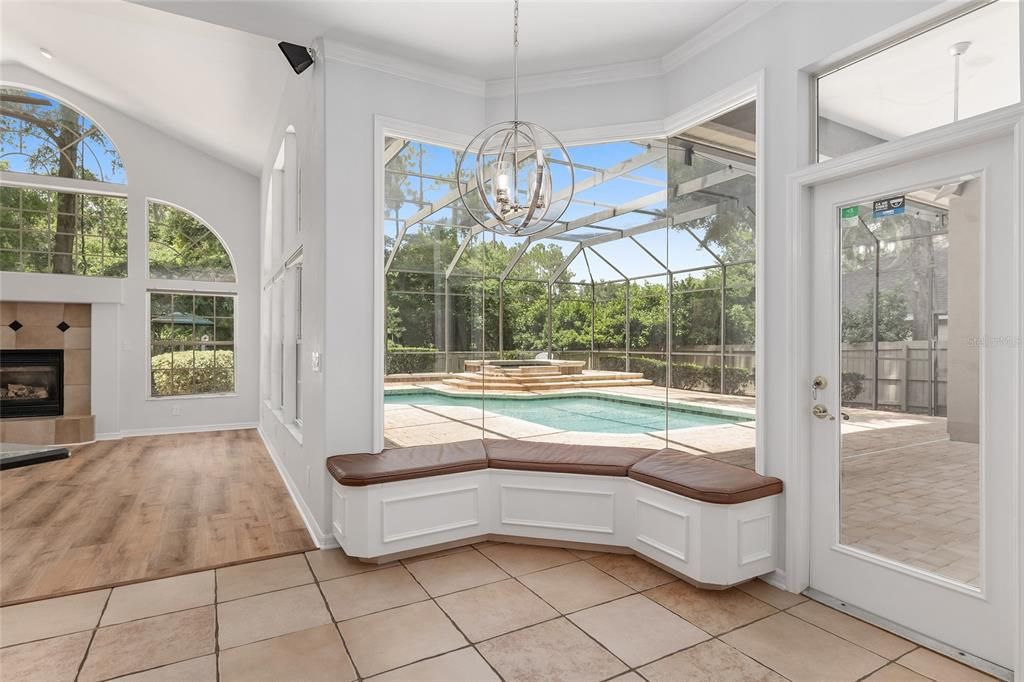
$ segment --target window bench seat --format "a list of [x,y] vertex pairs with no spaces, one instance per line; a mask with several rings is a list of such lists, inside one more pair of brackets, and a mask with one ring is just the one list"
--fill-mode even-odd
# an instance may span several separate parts
[[369,561],[382,561],[487,538],[516,539],[634,552],[701,586],[721,589],[773,571],[777,566],[776,529],[781,481],[734,465],[669,449],[662,450],[487,439],[386,450],[379,454],[340,455],[327,459],[327,468],[335,480],[332,493],[332,533],[348,555]]

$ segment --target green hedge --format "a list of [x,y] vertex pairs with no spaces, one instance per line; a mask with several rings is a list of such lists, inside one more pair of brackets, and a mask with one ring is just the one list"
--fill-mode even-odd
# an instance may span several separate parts
[[[672,363],[672,387],[691,390],[719,391],[721,379],[721,368],[717,365],[706,366],[689,363]],[[655,358],[630,356],[630,372],[642,372],[643,376],[659,385],[665,385],[666,362]],[[754,381],[754,372],[744,368],[727,367],[724,374],[726,394],[744,395],[744,389]],[[620,356],[603,356],[600,360],[600,368],[605,370],[626,371],[625,355]]]
[[404,374],[434,372],[436,367],[437,349],[429,347],[408,347],[389,344],[385,359],[385,375],[396,374]]
[[[385,358],[385,375],[431,372],[436,371],[438,349],[427,347],[405,347],[391,344]],[[692,390],[719,391],[721,377],[720,366],[716,365],[706,366],[689,363],[673,363],[672,387]],[[665,360],[639,356],[630,356],[630,372],[642,372],[643,376],[659,385],[665,385]],[[754,379],[754,372],[750,369],[727,367],[725,371],[725,393],[743,395]],[[599,370],[625,371],[625,356],[611,356],[601,354],[597,359]],[[535,356],[536,352],[507,351],[501,354],[502,359],[528,359]]]
[[841,376],[841,399],[844,404],[851,403],[855,401],[857,397],[864,390],[864,382],[866,378],[864,374],[857,372],[843,372]]
[[177,353],[178,359],[172,372],[172,357],[176,353],[169,352],[151,357],[153,395],[158,396],[232,392],[234,388],[234,358],[233,351],[227,350],[194,351],[194,367],[182,367],[185,356],[191,365],[192,353]]

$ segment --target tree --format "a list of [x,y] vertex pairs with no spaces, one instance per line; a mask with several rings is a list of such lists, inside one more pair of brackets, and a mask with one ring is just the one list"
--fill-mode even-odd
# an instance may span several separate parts
[[[878,325],[878,342],[894,342],[911,340],[913,331],[912,321],[908,319],[908,308],[907,299],[901,288],[890,291],[882,292],[879,298]],[[842,343],[865,343],[874,341],[873,327],[874,311],[874,297],[870,292],[865,295],[862,305],[852,308],[844,304],[842,308]]]
[[[111,176],[117,176],[123,169],[120,157],[109,138],[91,121],[66,105],[36,93],[16,88],[3,88],[0,92],[0,156],[4,157],[3,169],[11,169],[11,160],[20,160],[16,171],[42,175],[89,180],[103,180],[104,163],[109,163]],[[86,213],[90,207],[80,194],[65,192],[47,192],[53,196],[53,203],[44,205],[36,200],[39,195],[27,197],[31,205],[27,214],[23,203],[19,202],[22,218],[22,235],[29,234],[33,251],[50,255],[45,266],[35,254],[27,269],[66,274],[108,274],[94,271],[107,269],[118,258],[107,259],[105,246],[87,238],[90,229],[95,234],[110,235],[115,242],[126,232],[126,221],[120,211]],[[124,276],[124,262],[113,267],[115,276]],[[51,241],[45,248],[38,241],[44,233]],[[4,261],[3,269],[15,269],[17,264]],[[47,223],[47,214],[55,214],[55,222]],[[32,213],[32,208],[44,208],[46,213]],[[22,243],[21,251],[29,251]]]
[[235,275],[229,254],[217,236],[208,226],[186,211],[155,201],[150,201],[148,214],[149,228],[149,244],[148,251],[150,277],[204,281],[235,281]]

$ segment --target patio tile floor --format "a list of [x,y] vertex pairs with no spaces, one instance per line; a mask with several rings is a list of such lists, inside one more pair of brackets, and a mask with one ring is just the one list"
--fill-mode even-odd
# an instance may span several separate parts
[[[60,598],[0,609],[0,622],[10,635],[0,652],[4,681],[105,680],[121,675],[137,682],[180,680],[254,680],[432,680],[484,682],[491,680],[776,680],[903,679],[953,681],[992,678],[832,609],[757,581],[722,592],[706,593],[674,580],[652,587],[649,578],[659,570],[645,571],[633,561],[602,561],[603,554],[578,550],[562,553],[490,542],[423,560],[407,559],[382,566],[362,564],[333,549],[299,555],[306,567],[263,561],[215,577],[218,586],[243,575],[246,595],[228,601],[218,592],[208,605],[206,576],[197,579],[186,600],[165,599],[167,583],[140,583],[136,593],[115,600],[110,590],[99,590],[73,604]],[[108,626],[105,613],[113,608],[136,618]],[[157,596],[142,610],[127,609],[148,592]],[[504,558],[514,577],[480,551]],[[70,613],[79,614],[64,627],[54,627]],[[314,575],[311,583],[282,587],[307,578]],[[720,605],[726,617],[712,617]],[[551,560],[568,562],[550,567]]]

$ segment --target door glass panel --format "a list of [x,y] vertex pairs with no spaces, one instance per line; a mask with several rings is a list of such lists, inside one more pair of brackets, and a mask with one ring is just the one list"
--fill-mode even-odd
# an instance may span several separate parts
[[969,178],[908,192],[882,196],[840,208],[841,252],[841,396],[843,408],[840,489],[841,510],[840,539],[844,545],[975,587],[980,586],[979,422],[980,306],[980,179]]

